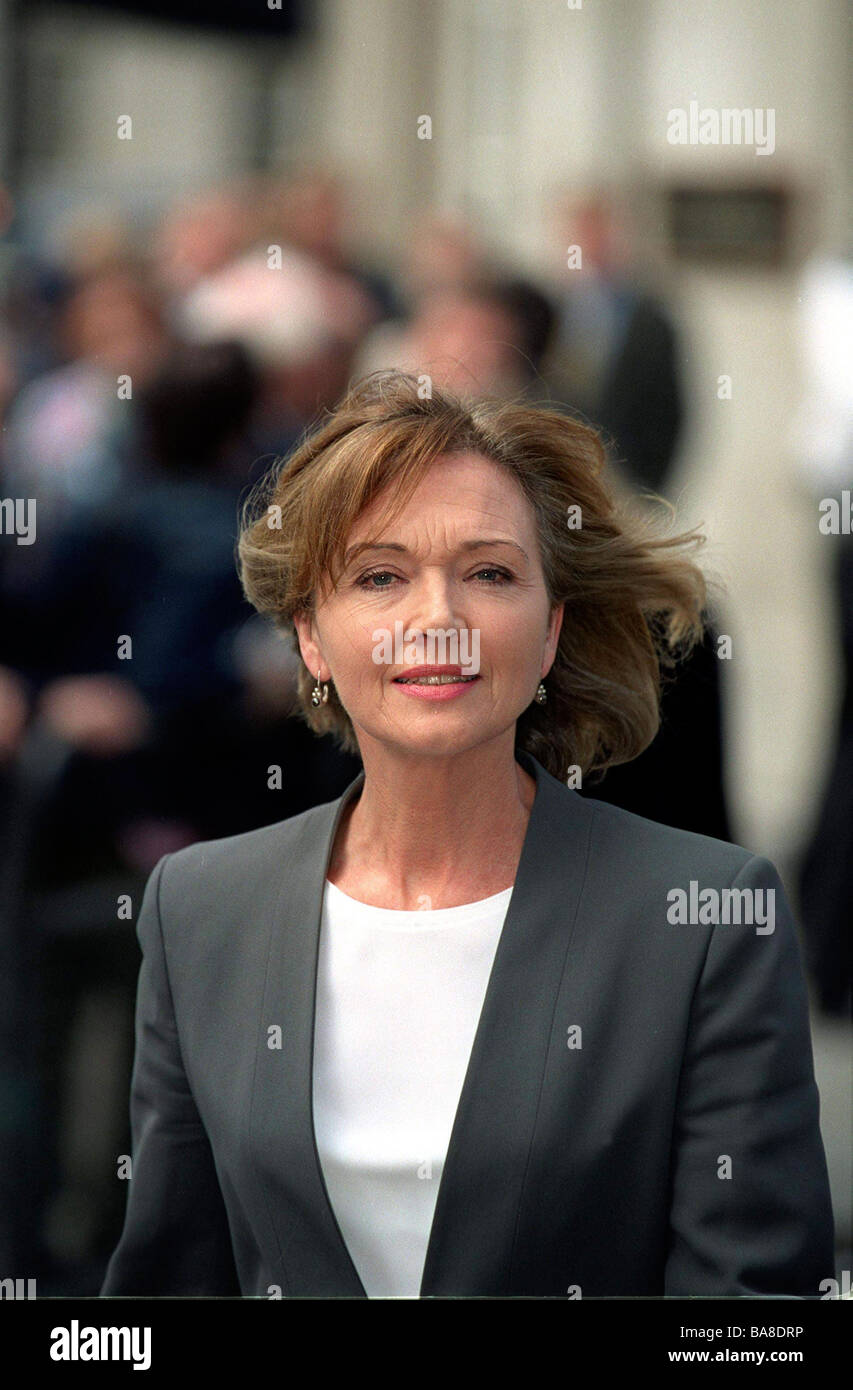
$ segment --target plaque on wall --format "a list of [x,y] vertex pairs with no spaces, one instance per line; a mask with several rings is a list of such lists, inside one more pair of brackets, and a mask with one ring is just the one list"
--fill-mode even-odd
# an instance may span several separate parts
[[790,226],[790,192],[779,186],[682,186],[671,187],[666,193],[668,234],[672,253],[678,259],[700,259],[762,265],[781,265],[788,258]]

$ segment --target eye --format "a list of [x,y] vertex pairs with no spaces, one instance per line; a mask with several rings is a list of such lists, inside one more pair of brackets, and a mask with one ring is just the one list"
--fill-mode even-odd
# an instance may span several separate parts
[[374,585],[368,582],[375,578],[397,578],[391,572],[379,570],[373,570],[364,573],[356,582],[358,586],[365,587],[372,587],[376,589],[386,588],[391,586],[385,584],[379,585]]
[[495,584],[500,584],[509,582],[513,579],[513,575],[505,569],[498,567],[485,567],[476,573],[476,577],[488,574],[497,576],[497,579],[488,582]]

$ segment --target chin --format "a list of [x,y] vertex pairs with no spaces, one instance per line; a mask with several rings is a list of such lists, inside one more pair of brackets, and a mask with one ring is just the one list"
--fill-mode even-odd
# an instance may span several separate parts
[[397,747],[412,755],[422,755],[427,758],[459,757],[494,742],[505,732],[504,728],[485,729],[482,724],[472,723],[464,728],[448,729],[447,727],[417,734],[413,732],[411,737],[394,740]]

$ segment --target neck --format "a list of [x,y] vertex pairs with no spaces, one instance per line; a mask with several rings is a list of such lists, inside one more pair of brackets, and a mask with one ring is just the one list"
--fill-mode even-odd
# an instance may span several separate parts
[[428,904],[436,908],[453,906],[502,891],[513,884],[536,791],[535,781],[515,760],[512,741],[471,750],[464,754],[431,759],[362,747],[365,775],[361,795],[346,806],[340,820],[328,872],[331,881],[365,900],[412,909]]

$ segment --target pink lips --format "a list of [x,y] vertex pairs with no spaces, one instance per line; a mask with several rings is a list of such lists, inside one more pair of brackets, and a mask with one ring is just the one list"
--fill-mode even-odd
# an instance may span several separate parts
[[[461,680],[457,683],[429,685],[408,684],[402,683],[399,676],[392,681],[403,693],[422,699],[443,701],[457,698],[474,686],[479,677],[475,675],[474,679]],[[457,665],[438,665],[434,666],[418,666],[407,669],[399,675],[408,679],[413,679],[419,676],[431,676],[444,675],[463,676],[462,668]]]

